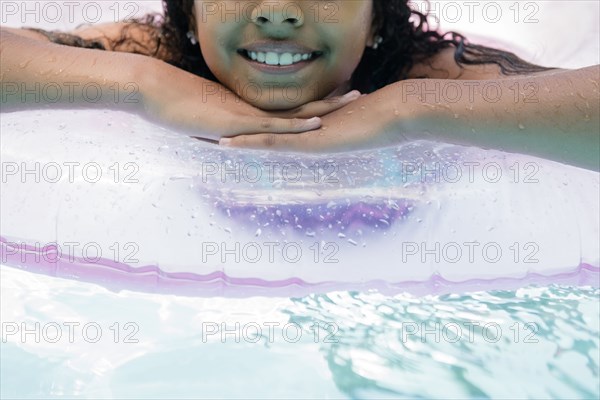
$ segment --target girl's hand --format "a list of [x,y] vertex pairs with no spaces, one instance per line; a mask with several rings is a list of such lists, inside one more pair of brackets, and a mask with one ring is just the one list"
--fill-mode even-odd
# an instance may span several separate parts
[[250,105],[224,86],[180,70],[165,63],[161,63],[150,69],[152,73],[143,80],[143,105],[146,116],[157,122],[182,131],[190,136],[214,140],[239,135],[250,135],[260,133],[278,134],[283,133],[297,133],[314,130],[321,126],[321,119],[312,117],[324,115],[336,110],[348,104],[360,96],[358,92],[352,92],[345,96],[309,103],[292,110],[277,112],[266,112]]
[[385,101],[384,98],[391,99],[389,95],[384,97],[384,89],[372,94],[360,96],[360,99],[323,117],[321,129],[298,134],[274,134],[266,133],[254,135],[245,135],[221,139],[219,143],[224,146],[233,147],[318,152],[325,152],[346,151],[387,146],[411,140],[406,136],[406,132],[417,132],[415,113],[408,104],[395,107],[392,101]]
[[339,109],[347,105],[361,96],[361,92],[354,90],[343,95],[308,103],[291,110],[281,111],[263,111],[261,115],[281,118],[307,118],[310,116],[323,116]]

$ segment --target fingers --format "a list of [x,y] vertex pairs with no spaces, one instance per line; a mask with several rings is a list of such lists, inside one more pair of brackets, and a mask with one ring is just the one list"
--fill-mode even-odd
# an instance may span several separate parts
[[289,111],[283,111],[276,114],[283,117],[289,117],[306,118],[316,116],[322,116],[337,110],[345,106],[361,97],[361,92],[354,90],[344,95],[309,103]]
[[316,117],[309,119],[303,119],[295,118],[291,119],[266,117],[243,117],[238,120],[231,120],[232,126],[231,135],[255,134],[259,132],[263,133],[297,133],[309,131],[317,129],[321,127],[322,122],[320,118]]
[[304,150],[307,144],[307,138],[302,135],[287,134],[265,133],[250,135],[243,135],[230,138],[222,138],[219,142],[220,145],[228,147],[234,147],[254,149],[288,150]]
[[314,116],[325,115],[343,107],[355,100],[361,97],[361,92],[354,90],[342,96],[335,97],[306,104],[294,110],[277,112],[265,112],[262,117],[252,116],[241,117],[241,119],[233,118],[228,122],[229,126],[224,130],[229,133],[224,136],[232,136],[250,134],[256,134],[257,132],[268,133],[299,133],[314,130],[320,128],[322,123],[320,118]]

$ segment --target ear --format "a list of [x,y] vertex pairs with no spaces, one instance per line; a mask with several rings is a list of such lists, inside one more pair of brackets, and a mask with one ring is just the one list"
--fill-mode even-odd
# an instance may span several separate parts
[[370,28],[369,33],[366,44],[368,47],[372,47],[375,43],[375,38],[379,33],[382,27],[382,22],[375,10],[375,8],[373,8],[373,14]]
[[197,27],[196,20],[197,22],[196,11],[195,3],[196,2],[192,1],[191,8],[191,12],[189,18],[189,30],[193,32],[194,32],[195,36],[197,33]]
[[366,44],[367,47],[373,47],[374,43],[375,43],[374,36],[372,28],[371,30],[368,37]]

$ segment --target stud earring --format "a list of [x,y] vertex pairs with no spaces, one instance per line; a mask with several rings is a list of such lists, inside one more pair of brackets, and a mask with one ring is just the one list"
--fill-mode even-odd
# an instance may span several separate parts
[[198,42],[194,32],[191,30],[187,33],[187,37],[193,45],[196,45]]
[[372,47],[373,50],[377,50],[380,44],[383,42],[383,38],[381,36],[377,35],[375,38],[374,43]]

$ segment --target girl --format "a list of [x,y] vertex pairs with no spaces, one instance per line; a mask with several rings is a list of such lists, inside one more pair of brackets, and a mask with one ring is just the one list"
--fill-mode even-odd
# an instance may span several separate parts
[[[165,17],[154,15],[126,22],[80,27],[69,34],[31,29],[2,28],[2,82],[14,84],[3,96],[4,107],[17,104],[28,84],[52,82],[59,85],[84,85],[91,82],[101,85],[103,106],[128,107],[195,137],[218,141],[221,145],[303,151],[339,151],[391,145],[410,140],[425,139],[529,154],[599,171],[600,137],[599,65],[570,71],[533,65],[508,52],[469,43],[457,33],[441,34],[429,28],[426,15],[410,9],[406,0],[312,1],[164,0]],[[114,86],[130,90],[129,102],[115,100]],[[84,96],[75,89],[64,102],[85,101]]]

